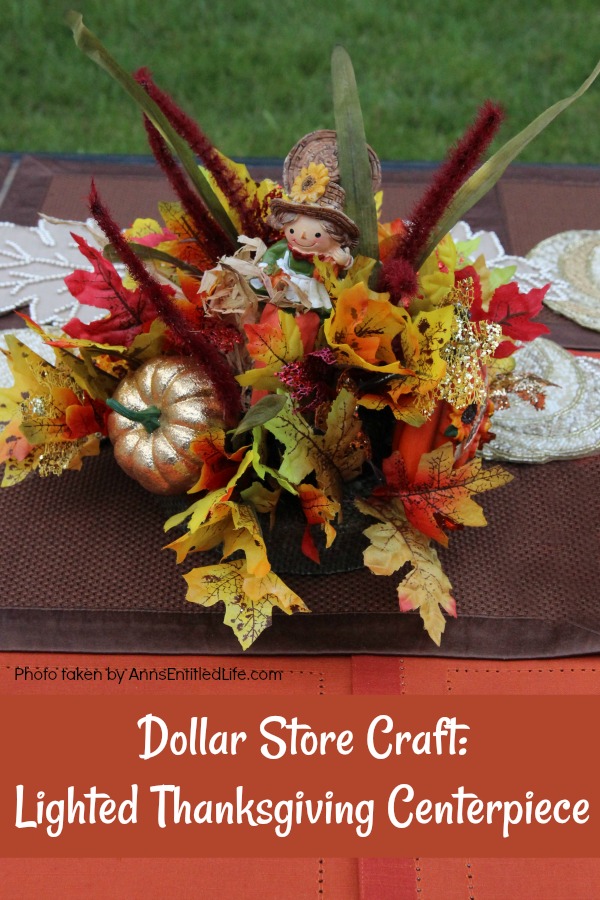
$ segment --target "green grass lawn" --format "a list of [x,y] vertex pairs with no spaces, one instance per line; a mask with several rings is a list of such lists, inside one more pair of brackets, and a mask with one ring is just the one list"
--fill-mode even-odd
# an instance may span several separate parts
[[[85,22],[128,70],[148,65],[158,83],[193,114],[213,141],[228,155],[282,157],[304,132],[333,125],[329,68],[332,46],[341,42],[352,55],[360,91],[368,140],[385,160],[438,160],[470,120],[481,102],[488,97],[502,102],[508,114],[502,135],[509,138],[551,103],[573,92],[593,68],[600,53],[600,7],[597,0],[548,0],[544,2],[441,0],[347,0],[337,5],[327,0],[220,0],[72,0]],[[130,154],[148,153],[143,128],[132,102],[111,79],[78,51],[62,18],[69,0],[0,0],[3,30],[0,60],[0,150]],[[600,89],[599,82],[524,152],[523,161],[600,163],[599,119]]]

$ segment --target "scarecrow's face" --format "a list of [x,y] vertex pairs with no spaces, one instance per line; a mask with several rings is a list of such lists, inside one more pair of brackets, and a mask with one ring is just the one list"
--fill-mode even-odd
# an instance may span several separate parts
[[340,243],[331,236],[326,229],[325,223],[315,218],[304,215],[300,215],[284,227],[284,234],[290,248],[304,254],[328,255],[340,247]]

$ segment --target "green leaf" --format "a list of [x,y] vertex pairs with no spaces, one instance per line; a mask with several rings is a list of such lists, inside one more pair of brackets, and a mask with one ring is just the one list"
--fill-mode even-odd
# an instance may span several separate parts
[[341,482],[352,480],[358,476],[367,457],[367,449],[360,439],[362,423],[355,414],[356,400],[349,391],[342,389],[333,403],[327,417],[325,434],[317,433],[301,414],[294,410],[291,398],[278,416],[269,421],[265,427],[285,447],[279,469],[279,475],[296,485],[300,484],[314,471],[317,482],[328,498],[339,501],[341,494]]
[[509,165],[530,142],[536,137],[562,112],[566,109],[588,89],[600,73],[600,61],[590,75],[572,95],[554,104],[548,108],[524,129],[505,144],[471,176],[457,192],[435,229],[416,264],[417,269],[421,266],[447,232],[484,196],[491,190]]
[[242,434],[265,423],[276,416],[283,408],[286,404],[287,400],[287,395],[283,394],[271,394],[262,398],[253,406],[247,412],[237,427],[232,433],[236,436]]
[[[159,249],[135,242],[129,241],[129,246],[141,260],[154,260],[165,263],[184,271],[197,278],[201,279],[204,273],[197,267]],[[113,262],[120,261],[119,254],[112,245],[108,244],[103,248],[103,254],[109,261]]]
[[335,46],[332,57],[333,100],[341,184],[346,193],[345,211],[360,229],[359,253],[374,259],[379,260],[377,233],[377,216],[364,126],[353,66],[347,51],[341,46]]
[[517,265],[512,265],[510,266],[494,268],[490,270],[490,291],[493,292],[500,286],[509,283],[517,272]]
[[173,128],[164,114],[132,76],[116,61],[93,33],[83,25],[82,15],[75,11],[68,11],[64,19],[72,31],[75,42],[78,48],[116,80],[135,101],[150,119],[179,159],[210,213],[233,242],[237,243],[237,231],[197,164],[192,150]]

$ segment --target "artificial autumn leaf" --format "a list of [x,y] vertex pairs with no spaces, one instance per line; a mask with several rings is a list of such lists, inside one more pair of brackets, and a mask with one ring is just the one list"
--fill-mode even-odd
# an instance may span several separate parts
[[451,235],[447,234],[424,262],[418,273],[418,298],[413,301],[416,310],[411,308],[411,312],[418,310],[422,311],[434,309],[444,302],[446,296],[455,284],[455,269],[457,261],[457,255],[456,246]]
[[225,624],[230,627],[244,650],[249,648],[264,630],[271,625],[273,607],[277,606],[288,614],[309,611],[300,597],[288,588],[272,571],[262,578],[249,578],[244,559],[194,569],[184,576],[188,585],[187,600],[209,608],[219,602],[225,603]]
[[298,488],[298,494],[307,523],[302,542],[302,552],[316,563],[320,562],[319,554],[311,534],[310,527],[314,525],[320,525],[325,533],[327,549],[331,546],[336,536],[336,531],[331,523],[336,519],[340,511],[340,504],[327,496],[323,491],[311,484],[300,484]]
[[405,223],[402,219],[398,218],[388,223],[378,223],[378,233],[379,255],[383,263],[397,243],[400,237],[404,235],[406,231]]
[[[238,376],[237,380],[243,387],[250,386],[263,390],[275,391],[282,386],[275,375],[285,364],[303,358],[304,350],[301,333],[294,316],[280,309],[276,309],[275,321],[262,321],[256,324],[248,324],[244,326],[247,337],[247,350],[254,362],[255,367]],[[271,312],[269,303],[264,312]]]
[[408,481],[401,455],[396,451],[382,463],[387,486],[384,490],[389,491],[398,496],[412,525],[424,534],[447,547],[448,539],[442,528],[443,524],[481,527],[487,523],[482,509],[472,498],[473,494],[480,493],[509,483],[514,476],[496,465],[484,469],[480,459],[476,458],[457,468],[454,467],[454,449],[451,443],[447,443],[421,456],[413,481]]
[[213,491],[224,486],[238,471],[240,462],[247,451],[247,447],[242,447],[230,454],[225,448],[226,437],[222,428],[211,428],[204,432],[192,442],[190,450],[202,459],[203,465],[199,480],[191,489],[189,493],[201,491]]
[[297,490],[290,480],[284,477],[281,473],[280,469],[268,465],[265,461],[268,454],[266,435],[262,427],[257,427],[253,429],[253,441],[251,457],[253,469],[260,479],[265,480],[271,479],[282,489],[296,496]]
[[75,338],[67,336],[55,337],[40,331],[47,344],[55,348],[64,349],[85,349],[95,351],[101,354],[106,354],[120,356],[126,352],[126,347],[122,345],[105,344],[87,339]]
[[[243,184],[247,197],[247,204],[254,209],[259,219],[266,220],[269,210],[271,199],[282,197],[282,187],[268,178],[256,183],[250,174],[245,164],[236,162],[219,153],[220,160],[224,167],[229,168]],[[220,201],[239,233],[243,233],[242,223],[238,213],[218,186],[214,178],[210,172],[203,168],[204,173],[212,189]]]
[[167,240],[176,239],[177,235],[168,231],[155,220],[150,218],[136,218],[130,227],[124,230],[124,235],[128,241],[152,247],[156,247]]
[[344,364],[390,373],[402,373],[407,371],[397,359],[391,343],[404,331],[410,320],[408,313],[403,309],[390,304],[388,294],[379,294],[368,289],[365,284],[360,283],[340,294],[334,311],[324,324],[324,332],[328,343],[335,351],[339,361]]
[[270,516],[270,525],[273,526],[275,517],[275,511],[282,492],[282,488],[269,489],[264,485],[257,481],[253,481],[249,487],[241,491],[240,495],[244,503],[250,504],[255,509],[257,513]]
[[232,514],[227,504],[237,484],[251,465],[253,460],[253,453],[245,449],[245,454],[226,485],[214,490],[202,497],[185,510],[170,517],[164,525],[166,531],[183,524],[187,519],[187,533],[170,544],[167,548],[176,550],[178,563],[182,561],[188,553],[200,550],[210,549],[221,542],[227,523],[221,522]]
[[[164,547],[175,551],[177,564],[183,562],[190,553],[199,552],[205,552],[218,546],[223,542],[226,531],[231,527],[231,511],[225,501],[221,502],[222,492],[214,492],[199,502],[205,509],[203,520],[192,524],[188,524],[188,531]],[[173,526],[171,519],[165,525],[165,530]],[[198,515],[200,511],[197,503],[195,511]],[[231,490],[226,496],[230,496]]]
[[68,468],[80,468],[82,456],[99,453],[98,433],[105,430],[105,406],[98,404],[83,391],[67,369],[54,366],[9,333],[6,337],[9,364],[15,381],[14,387],[0,390],[0,405],[11,419],[0,435],[0,461],[7,464],[2,486],[17,483],[33,470],[41,475],[58,474]]
[[200,271],[204,271],[212,266],[214,262],[209,252],[203,245],[203,237],[195,228],[193,222],[181,204],[177,202],[159,202],[158,207],[165,224],[167,231],[176,237],[164,241],[157,245],[159,249],[173,257],[193,266]]
[[266,547],[260,526],[253,508],[246,504],[229,501],[227,504],[231,511],[232,528],[226,531],[223,544],[223,559],[229,557],[238,551],[243,551],[246,558],[246,570],[248,575],[262,578],[267,575],[271,568],[267,555]]
[[474,303],[471,309],[471,317],[474,322],[484,319],[500,324],[504,336],[511,340],[501,342],[494,355],[499,358],[507,356],[514,352],[514,341],[530,341],[550,331],[543,323],[531,321],[533,317],[539,314],[543,305],[543,299],[550,285],[540,288],[532,288],[528,293],[522,293],[516,281],[498,286],[492,295],[487,311],[482,309],[481,303]]
[[367,284],[376,264],[376,260],[359,254],[349,269],[344,271],[343,277],[338,276],[339,268],[334,262],[314,256],[315,275],[324,285],[329,296],[335,301],[339,298],[342,293],[360,283]]
[[104,401],[112,395],[118,383],[117,379],[95,365],[92,356],[96,346],[102,348],[101,353],[113,349],[119,355],[124,347],[112,348],[112,345],[96,345],[92,342],[84,340],[73,340],[72,342],[79,351],[79,356],[75,356],[66,349],[70,344],[72,339],[66,339],[64,343],[61,339],[45,332],[43,328],[27,315],[19,313],[28,327],[42,338],[46,344],[53,347],[56,359],[56,366],[68,370],[76,385],[94,399]]
[[333,402],[325,423],[324,434],[318,434],[306,421],[301,414],[294,411],[291,399],[278,416],[268,422],[264,426],[285,448],[279,468],[280,475],[295,485],[299,485],[314,471],[319,486],[331,500],[339,501],[341,494],[341,482],[357,478],[368,455],[369,447],[361,433],[362,424],[356,414],[356,400],[350,392],[343,388]]
[[[141,289],[131,290],[125,287],[120,276],[113,265],[97,250],[76,234],[71,234],[82,253],[92,265],[94,271],[76,270],[64,280],[70,292],[81,304],[107,310],[109,315],[99,320],[86,324],[75,317],[63,326],[63,330],[70,336],[104,344],[130,345],[137,334],[144,330],[145,323],[149,323],[156,318],[157,312],[153,304]],[[167,286],[162,286],[165,292],[173,293],[172,289]]]
[[370,502],[355,500],[356,505],[363,514],[380,520],[363,532],[371,544],[364,552],[364,562],[373,574],[388,576],[410,564],[410,569],[398,586],[398,598],[401,611],[419,610],[425,629],[439,647],[446,622],[441,609],[456,617],[456,605],[451,593],[451,584],[442,569],[436,552],[425,535],[413,527],[408,520],[404,509],[397,497],[386,500],[375,499]]
[[396,419],[418,427],[429,416],[437,399],[436,391],[446,374],[447,365],[442,352],[452,337],[455,320],[453,306],[449,305],[420,313],[412,319],[407,315],[406,327],[399,334],[395,344],[399,344],[397,351],[402,360],[404,369],[399,364],[379,367],[374,370],[382,374],[399,372],[398,376],[382,383],[374,393],[372,385],[367,381],[359,399],[360,406],[378,410],[388,405]]
[[246,557],[246,567],[249,575],[264,577],[270,569],[263,537],[255,512],[251,506],[218,497],[219,492],[214,492],[206,506],[204,521],[189,527],[189,531],[166,547],[176,551],[178,563],[182,562],[190,552],[208,551],[223,543],[223,560],[239,551],[243,551]]
[[[37,451],[30,450],[22,459],[11,457],[4,460],[4,468],[2,480],[0,487],[4,488],[13,486],[20,483],[30,474],[35,471],[39,455]],[[4,437],[4,435],[0,435],[0,447]]]
[[58,349],[76,349],[82,352],[86,351],[95,356],[107,356],[132,364],[138,364],[161,355],[165,342],[166,324],[159,319],[155,319],[150,325],[149,330],[138,333],[129,346],[105,344],[86,339],[65,336],[57,337],[38,331],[42,335],[46,344]]

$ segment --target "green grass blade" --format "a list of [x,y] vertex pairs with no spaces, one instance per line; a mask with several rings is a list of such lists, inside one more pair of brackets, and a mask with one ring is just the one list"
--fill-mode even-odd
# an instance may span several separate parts
[[83,23],[82,14],[70,10],[65,16],[65,20],[72,31],[77,47],[116,80],[135,101],[159,131],[181,163],[212,216],[234,243],[237,243],[237,231],[197,164],[194,154],[185,141],[181,139],[160,109],[136,81],[109,53],[100,41]]
[[333,100],[341,184],[346,193],[345,212],[356,223],[360,230],[359,253],[378,260],[377,219],[368,153],[363,120],[353,67],[347,51],[342,46],[335,46],[332,57]]
[[508,166],[529,143],[536,137],[562,112],[566,109],[588,89],[600,73],[600,61],[591,74],[573,94],[549,107],[524,129],[505,144],[470,177],[458,191],[433,232],[417,264],[417,268],[421,265],[448,231],[494,186]]
[[[195,277],[201,279],[204,273],[199,268],[180,259],[156,248],[130,241],[129,246],[141,260],[159,261],[166,263],[176,268],[186,272]],[[110,261],[114,263],[120,261],[119,254],[113,246],[109,244],[103,248],[103,255]]]

